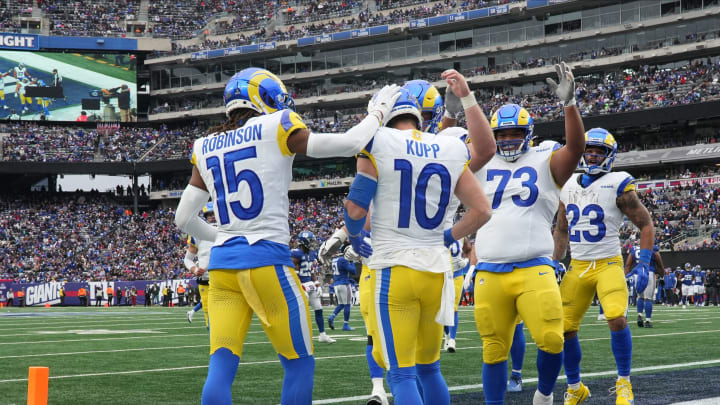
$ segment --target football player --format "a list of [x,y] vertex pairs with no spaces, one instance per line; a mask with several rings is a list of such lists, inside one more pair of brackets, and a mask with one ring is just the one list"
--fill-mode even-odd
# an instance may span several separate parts
[[[200,298],[200,302],[192,309],[187,312],[188,323],[192,323],[194,314],[202,308],[206,325],[209,331],[208,314],[207,305],[203,306],[203,303],[207,301],[209,290],[209,274],[207,271],[210,256],[210,252],[214,242],[195,238],[189,234],[187,242],[188,244],[184,260],[185,267],[196,276]],[[208,224],[215,224],[215,219],[212,201],[208,202],[202,209],[202,214]]]
[[564,105],[566,146],[548,140],[535,147],[532,143],[533,122],[529,112],[517,104],[505,104],[493,113],[490,123],[496,139],[496,155],[476,174],[492,203],[493,215],[489,223],[478,231],[475,241],[475,252],[478,259],[475,278],[475,315],[476,325],[483,341],[483,386],[486,404],[503,404],[507,383],[507,359],[518,316],[523,320],[538,347],[538,364],[539,383],[533,399],[534,404],[552,404],[552,392],[562,364],[563,335],[561,298],[551,258],[553,249],[551,226],[559,199],[560,189],[576,168],[584,150],[584,130],[579,111],[576,106],[574,78],[570,68],[563,63],[555,66],[560,80],[559,84],[548,77],[547,81]]
[[300,281],[307,296],[310,309],[314,311],[316,323],[320,334],[318,341],[325,343],[333,343],[336,341],[325,333],[324,324],[324,319],[321,298],[322,290],[314,270],[314,266],[317,259],[317,253],[315,249],[316,238],[312,232],[308,231],[303,231],[299,233],[297,238],[299,247],[291,251],[291,257]]
[[693,283],[693,297],[694,303],[696,307],[703,306],[705,298],[705,288],[706,274],[704,270],[702,270],[701,266],[697,265],[694,268],[695,273],[695,277]]
[[10,108],[6,105],[5,96],[5,86],[9,84],[9,80],[11,79],[12,70],[4,73],[0,73],[0,105],[4,109],[8,109]]
[[358,260],[350,261],[346,259],[347,250],[351,249],[351,245],[347,245],[343,251],[343,255],[333,259],[332,266],[334,282],[334,286],[338,300],[338,304],[333,313],[328,319],[328,324],[331,329],[334,329],[334,317],[341,311],[343,311],[344,319],[342,330],[347,331],[352,331],[355,329],[350,327],[349,323],[352,301],[352,291],[350,283],[350,274],[355,275],[357,271],[354,262]]
[[618,377],[614,389],[617,404],[633,405],[634,397],[629,377],[631,368],[632,348],[631,333],[626,320],[628,297],[619,237],[619,230],[625,215],[641,230],[640,249],[636,265],[627,275],[636,276],[635,287],[639,293],[644,292],[648,284],[651,262],[653,258],[654,228],[649,212],[642,204],[636,192],[635,179],[626,172],[611,172],[617,151],[617,144],[613,136],[605,129],[595,128],[585,133],[586,145],[579,167],[583,173],[574,174],[562,188],[557,218],[557,224],[554,234],[555,242],[554,259],[560,260],[564,257],[569,241],[572,257],[570,267],[561,283],[561,289],[564,318],[564,365],[568,383],[564,404],[580,404],[590,396],[589,390],[580,379],[581,349],[577,335],[581,321],[596,293],[604,310],[611,333],[611,346],[618,372]]
[[[210,290],[207,304],[210,324],[210,362],[202,396],[202,404],[228,404],[232,402],[231,388],[253,313],[257,316],[277,353],[285,371],[281,400],[281,404],[310,404],[312,400],[314,364],[310,317],[306,298],[293,267],[290,251],[288,188],[292,177],[292,164],[296,152],[312,157],[352,156],[360,152],[387,120],[399,94],[397,86],[386,86],[376,94],[368,109],[368,116],[344,134],[324,134],[310,133],[300,116],[294,112],[294,102],[281,81],[269,71],[257,68],[247,68],[235,74],[226,85],[224,96],[227,121],[211,130],[209,135],[195,141],[191,161],[193,166],[191,179],[182,196],[175,215],[175,222],[184,231],[200,239],[214,240],[210,261]],[[211,226],[195,215],[212,196],[218,228]]]
[[[41,110],[44,114],[46,118],[50,117],[49,107],[50,103],[50,99],[43,97],[37,97],[37,103]],[[40,78],[36,77],[31,79],[29,86],[47,87],[46,83]]]
[[684,310],[686,307],[686,301],[689,300],[689,297],[694,296],[694,288],[693,284],[695,276],[695,273],[690,263],[686,263],[682,272],[682,306]]
[[665,297],[664,306],[676,306],[675,286],[677,281],[674,273],[671,268],[665,269],[664,282]]
[[31,76],[24,64],[25,63],[21,63],[10,71],[12,75],[16,80],[15,94],[15,98],[18,98],[18,94],[19,95],[25,94],[20,92],[21,88],[22,88],[21,83],[23,83],[23,79],[30,80]]
[[[439,355],[442,343],[442,325],[453,325],[454,289],[448,247],[486,222],[490,215],[489,203],[471,172],[466,169],[470,156],[468,149],[458,138],[436,136],[419,130],[423,121],[417,99],[404,89],[403,94],[395,104],[390,121],[366,147],[357,164],[358,172],[345,204],[345,225],[354,251],[367,258],[372,289],[369,319],[374,342],[373,357],[382,366],[390,370],[388,378],[396,404],[432,403],[449,404],[449,393],[439,368]],[[482,130],[482,122],[485,118],[461,75],[456,74],[453,90],[463,101],[470,134]],[[456,195],[469,211],[451,228],[444,229],[447,208],[452,194]],[[372,248],[367,243],[363,230],[371,200],[373,205],[371,218]],[[422,399],[416,381],[420,383],[423,393]]]
[[[650,271],[647,286],[641,294],[638,290],[638,297],[636,302],[637,314],[637,323],[639,327],[645,327],[652,328],[653,326],[651,319],[653,307],[653,302],[655,298],[655,289],[657,284],[656,280],[663,275],[664,267],[658,246],[656,244],[653,248],[653,254],[651,258],[649,267]],[[632,270],[640,261],[640,248],[636,246],[631,246],[624,268],[625,274],[629,274]]]

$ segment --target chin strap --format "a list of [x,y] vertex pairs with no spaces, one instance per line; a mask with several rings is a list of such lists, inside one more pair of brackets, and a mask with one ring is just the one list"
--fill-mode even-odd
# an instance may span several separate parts
[[588,174],[583,174],[580,178],[579,182],[582,187],[587,187],[593,183],[595,181],[604,175],[606,173],[599,173],[594,175]]

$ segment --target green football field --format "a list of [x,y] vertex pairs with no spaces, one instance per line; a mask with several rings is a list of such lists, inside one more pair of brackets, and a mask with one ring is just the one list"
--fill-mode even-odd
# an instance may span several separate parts
[[[100,308],[33,308],[0,310],[0,404],[24,404],[27,395],[28,366],[48,366],[50,371],[49,404],[106,404],[111,403],[164,404],[199,404],[208,361],[208,336],[200,312],[191,325],[184,319],[187,307],[163,308],[122,307]],[[636,326],[634,308],[630,312],[634,349],[633,364],[635,377],[645,374],[659,375],[679,369],[686,370],[720,365],[720,310],[716,308],[668,308],[656,306],[653,318],[655,329],[641,329]],[[358,307],[354,307],[351,318],[352,332],[328,331],[338,341],[332,345],[315,343],[316,366],[314,396],[317,403],[365,403],[362,399],[371,389],[365,357],[365,333]],[[250,330],[233,389],[234,403],[279,404],[282,370],[277,357],[255,319]],[[464,393],[481,391],[482,350],[480,338],[475,330],[472,309],[461,306],[457,353],[441,353],[441,366],[455,403],[472,403],[462,400]],[[587,382],[616,375],[606,323],[596,320],[597,307],[592,307],[586,316],[580,334],[583,356],[582,370]],[[536,347],[528,335],[524,372],[525,392],[534,392]],[[598,404],[614,402],[606,393],[599,393],[585,403]],[[555,403],[562,403],[563,375],[556,390]],[[684,348],[681,356],[662,355],[675,352],[677,348]],[[516,400],[509,393],[507,404],[528,402]],[[636,392],[636,403],[642,403],[640,395]]]

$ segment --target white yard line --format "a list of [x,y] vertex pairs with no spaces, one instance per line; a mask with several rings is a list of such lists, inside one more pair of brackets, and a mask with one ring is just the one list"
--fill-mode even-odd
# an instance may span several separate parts
[[[639,373],[653,371],[701,366],[707,365],[720,364],[720,359],[709,360],[694,362],[670,364],[637,368],[632,369],[632,373]],[[362,401],[367,399],[367,395],[363,396],[359,396],[336,398],[312,401],[314,405]],[[448,387],[451,392],[456,391],[475,390],[482,389],[482,384],[475,384],[471,385],[465,385]],[[617,375],[617,370],[609,370],[607,371],[588,373],[583,373],[584,378],[611,376]],[[675,405],[713,405],[719,402],[711,402],[716,399],[708,399],[706,400],[697,400],[690,402]],[[524,378],[522,382],[535,383],[539,380],[536,378]],[[560,375],[557,380],[565,380],[565,375]],[[392,395],[388,394],[389,398]]]

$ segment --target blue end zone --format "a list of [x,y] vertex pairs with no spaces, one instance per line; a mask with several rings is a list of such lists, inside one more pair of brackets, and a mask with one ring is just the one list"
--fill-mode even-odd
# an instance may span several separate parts
[[[80,108],[82,98],[90,98],[90,91],[97,90],[97,87],[90,86],[65,77],[63,79],[63,89],[66,100],[58,99],[51,102],[49,108],[51,116],[49,120],[59,120],[53,116],[53,110],[61,109],[73,106]],[[3,109],[0,106],[0,119],[6,118],[10,115],[11,109],[15,109],[16,113],[20,114],[23,108],[19,97],[15,99],[15,87],[14,78],[6,81],[13,81],[13,83],[4,87],[5,95],[5,102],[9,109]],[[53,80],[52,73],[41,71],[27,64],[27,70],[32,77],[38,77],[48,85],[52,84]],[[33,98],[33,104],[30,108],[31,112],[22,116],[21,119],[38,119],[41,107],[37,102],[37,98]],[[19,65],[18,62],[10,60],[0,57],[0,72],[5,73]],[[93,112],[100,113],[100,110],[88,111],[89,115]],[[52,66],[46,69],[52,71]]]

